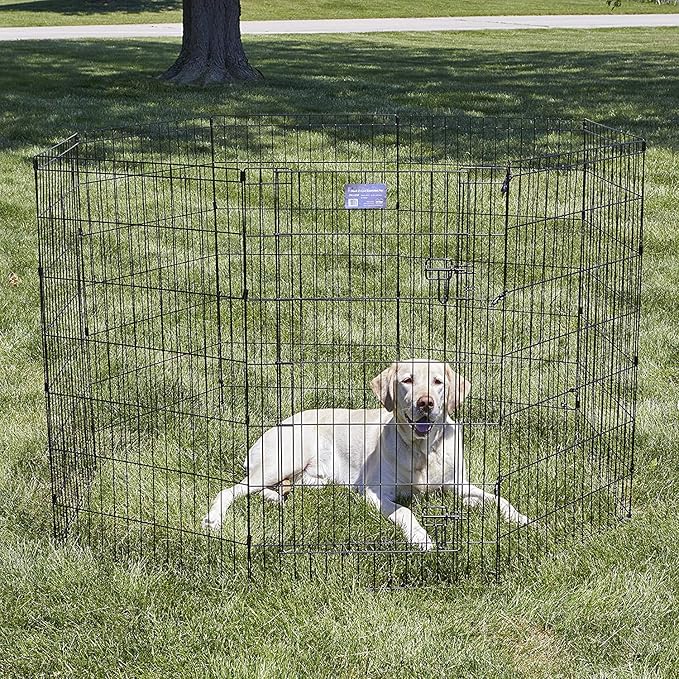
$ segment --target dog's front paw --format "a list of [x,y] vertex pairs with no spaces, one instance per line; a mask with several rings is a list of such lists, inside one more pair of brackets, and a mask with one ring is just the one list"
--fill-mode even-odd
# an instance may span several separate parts
[[201,526],[204,530],[208,530],[217,531],[221,528],[222,523],[221,516],[215,516],[209,513],[201,520]]
[[423,551],[429,551],[433,549],[435,545],[427,533],[424,529],[420,529],[411,533],[411,539],[410,541],[412,545]]

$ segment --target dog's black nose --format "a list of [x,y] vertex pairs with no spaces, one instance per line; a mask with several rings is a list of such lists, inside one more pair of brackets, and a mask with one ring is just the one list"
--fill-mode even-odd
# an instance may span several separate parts
[[431,411],[434,406],[434,400],[429,394],[422,396],[418,399],[417,404],[418,409],[422,411]]

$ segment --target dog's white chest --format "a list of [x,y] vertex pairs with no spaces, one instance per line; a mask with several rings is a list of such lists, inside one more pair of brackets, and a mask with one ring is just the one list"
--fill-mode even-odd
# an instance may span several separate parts
[[445,428],[443,434],[434,442],[424,441],[415,446],[399,435],[395,426],[386,426],[380,439],[378,448],[374,451],[362,477],[357,479],[360,485],[380,488],[382,496],[394,498],[408,498],[414,493],[422,493],[439,489],[446,484],[461,476],[462,468],[459,425],[451,421]]

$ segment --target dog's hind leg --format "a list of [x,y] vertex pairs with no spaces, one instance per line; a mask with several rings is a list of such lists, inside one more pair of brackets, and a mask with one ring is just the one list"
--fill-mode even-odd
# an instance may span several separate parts
[[[250,449],[244,464],[245,476],[240,482],[219,492],[211,505],[209,511],[202,521],[202,527],[218,530],[222,523],[223,517],[232,503],[240,497],[260,492],[266,500],[280,503],[284,500],[278,485],[285,479],[293,475],[295,471],[295,456],[291,453],[294,449],[291,428],[275,427],[266,432]],[[300,452],[296,457],[301,457],[301,445],[297,445]]]
[[221,527],[223,516],[231,504],[238,498],[260,489],[261,488],[254,489],[249,485],[247,477],[239,483],[233,486],[226,488],[218,493],[211,505],[209,511],[202,521],[202,527],[217,530]]
[[301,485],[315,487],[321,487],[330,483],[330,479],[319,475],[315,468],[310,471],[307,467],[295,480]]
[[270,429],[249,449],[244,464],[245,477],[235,485],[224,489],[217,495],[202,522],[203,528],[219,529],[222,523],[223,516],[233,502],[240,497],[260,492],[266,500],[278,503],[283,501],[284,490],[282,485],[286,479],[290,479],[305,470],[304,449],[300,427],[291,426],[293,417],[279,425]]
[[283,493],[279,490],[249,483],[248,476],[239,483],[223,490],[216,496],[207,515],[202,519],[202,527],[214,530],[218,530],[222,523],[223,517],[230,506],[234,501],[240,497],[261,492],[264,499],[277,504],[282,504],[284,500]]
[[264,499],[276,504],[283,504],[284,500],[284,493],[280,490],[269,488],[264,488],[262,491],[262,495]]

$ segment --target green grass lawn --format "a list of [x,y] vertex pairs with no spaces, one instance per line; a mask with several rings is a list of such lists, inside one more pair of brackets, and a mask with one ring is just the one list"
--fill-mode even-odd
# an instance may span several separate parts
[[[678,377],[679,236],[676,225],[679,190],[679,85],[675,66],[679,53],[676,30],[493,33],[251,39],[245,45],[252,60],[268,77],[256,85],[181,91],[154,79],[177,53],[177,42],[0,43],[0,238],[1,281],[0,410],[0,616],[0,674],[11,677],[63,676],[422,677],[676,677],[679,673],[679,548],[679,476]],[[633,520],[591,542],[562,549],[552,557],[520,567],[503,583],[374,592],[341,581],[249,587],[224,579],[196,578],[112,563],[74,548],[55,550],[50,544],[50,480],[45,448],[32,155],[75,130],[200,115],[256,112],[343,111],[463,112],[479,115],[553,115],[593,118],[632,130],[648,139],[642,335]]]
[[[604,0],[564,0],[557,2],[546,0],[490,0],[486,2],[470,2],[462,0],[435,0],[425,4],[388,0],[366,3],[355,0],[339,3],[335,0],[310,0],[304,3],[281,3],[270,0],[242,0],[242,19],[248,20],[394,17],[570,14],[641,13],[676,12],[679,8],[675,2],[659,3],[641,0],[622,0],[621,6],[611,10]],[[0,26],[49,26],[53,25],[181,22],[181,0],[0,0]]]

